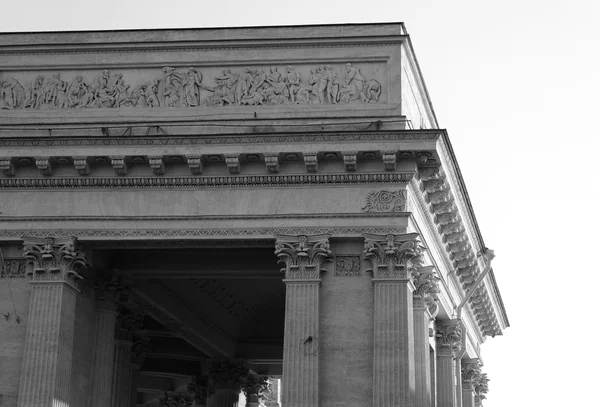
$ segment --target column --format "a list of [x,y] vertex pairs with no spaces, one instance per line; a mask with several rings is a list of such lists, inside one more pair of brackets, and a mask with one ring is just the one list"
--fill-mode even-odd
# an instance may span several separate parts
[[437,279],[433,272],[433,266],[418,268],[415,280],[415,290],[413,294],[414,327],[415,343],[415,407],[431,407],[433,398],[432,392],[431,359],[429,341],[429,325],[431,320],[437,315],[438,309],[434,296],[439,293],[439,289],[437,285]]
[[455,407],[456,396],[455,391],[457,384],[455,380],[456,375],[455,368],[455,358],[462,349],[462,341],[463,329],[459,320],[452,320],[436,325],[437,370],[437,407]]
[[374,344],[373,381],[374,407],[414,406],[415,396],[415,351],[413,306],[414,276],[417,267],[421,265],[421,250],[416,234],[396,235],[378,235],[366,234],[364,255],[372,264],[374,292]]
[[259,375],[253,374],[249,374],[244,381],[242,388],[247,401],[246,407],[258,407],[261,405],[260,400],[261,396],[265,393],[269,391],[270,384],[269,386],[268,376]]
[[462,361],[461,371],[462,391],[462,407],[475,407],[474,392],[474,387],[475,387],[477,378],[480,376],[481,372],[480,364],[478,359],[467,359]]
[[192,378],[192,382],[188,385],[187,390],[194,398],[194,406],[201,407],[206,407],[209,387],[209,380],[207,376],[196,376]]
[[90,402],[90,407],[103,407],[110,406],[112,398],[112,385],[114,366],[115,342],[115,331],[117,312],[116,298],[117,282],[114,275],[102,274],[97,274],[95,287],[96,297],[94,344],[94,358],[91,384],[92,388]]
[[473,381],[473,389],[475,394],[474,399],[474,407],[482,407],[482,400],[486,399],[486,395],[488,391],[488,385],[489,379],[487,378],[487,374],[483,373],[478,374]]
[[236,359],[217,359],[211,359],[209,367],[209,377],[214,393],[207,399],[207,407],[237,407],[242,384],[249,371],[244,365],[242,360]]
[[127,406],[137,407],[137,388],[139,380],[141,367],[142,367],[150,348],[150,339],[139,335],[134,335],[133,338],[130,355],[131,376],[130,397],[130,402]]
[[76,249],[76,239],[71,237],[67,238],[33,238],[25,237],[24,242],[24,254],[30,268],[27,273],[31,278],[32,289],[18,401],[18,407],[71,407],[71,378],[73,351],[76,298],[78,293],[77,282],[82,279],[79,271],[87,265],[84,255]]
[[110,405],[113,407],[122,407],[130,405],[132,388],[132,377],[131,350],[133,343],[133,332],[138,331],[142,323],[143,315],[140,310],[119,306],[115,335],[114,372],[112,382],[112,401]]
[[330,235],[294,236],[282,236],[276,236],[276,254],[286,267],[281,271],[285,271],[286,297],[284,339],[282,404],[288,407],[313,407],[319,405],[319,302],[320,274],[323,262],[329,259],[331,253],[328,240]]

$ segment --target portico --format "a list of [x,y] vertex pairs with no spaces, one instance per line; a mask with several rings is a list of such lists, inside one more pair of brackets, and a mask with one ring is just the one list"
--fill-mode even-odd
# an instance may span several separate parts
[[454,310],[486,265],[481,253],[486,251],[446,132],[438,126],[404,26],[400,24],[153,31],[0,35],[0,78],[3,88],[0,116],[0,245],[5,260],[0,283],[0,307],[13,307],[3,298],[14,297],[14,310],[0,331],[1,392],[8,406],[235,406],[243,392],[248,406],[312,407],[317,406],[472,406],[485,395],[488,379],[482,371],[480,344],[509,326],[492,272],[482,282],[457,321]]

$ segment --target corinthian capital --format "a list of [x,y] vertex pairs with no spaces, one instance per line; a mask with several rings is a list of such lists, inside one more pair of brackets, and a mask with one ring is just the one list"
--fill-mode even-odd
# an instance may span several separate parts
[[432,266],[418,267],[413,274],[414,280],[415,290],[413,293],[414,306],[421,308],[429,308],[433,305],[437,305],[435,301],[435,297],[440,291],[438,285],[439,278],[434,273],[434,267]]
[[364,255],[372,264],[372,268],[366,271],[372,271],[374,279],[396,279],[413,280],[416,274],[417,267],[421,266],[422,260],[421,253],[422,249],[417,238],[419,234],[413,233],[412,234],[396,235],[383,235],[367,234],[363,235],[365,239]]
[[76,238],[72,237],[58,238],[47,237],[47,238],[24,237],[24,255],[27,261],[33,264],[33,268],[27,274],[30,276],[32,281],[54,281],[67,283],[71,286],[76,288],[77,284],[82,278],[79,272],[81,269],[87,267],[87,262],[83,253],[76,249]]
[[303,235],[297,236],[292,236],[282,235],[276,236],[276,247],[275,254],[279,257],[279,262],[285,264],[285,268],[281,269],[285,272],[286,279],[301,280],[319,280],[323,262],[330,259],[331,253],[328,239],[331,236],[324,234],[307,236]]
[[448,324],[441,324],[436,327],[436,341],[438,354],[441,356],[449,356],[456,357],[458,353],[462,350],[462,345],[463,329],[461,323],[458,321],[452,321]]
[[471,359],[463,362],[461,366],[461,374],[463,389],[473,388],[477,380],[481,374],[481,366],[478,359]]

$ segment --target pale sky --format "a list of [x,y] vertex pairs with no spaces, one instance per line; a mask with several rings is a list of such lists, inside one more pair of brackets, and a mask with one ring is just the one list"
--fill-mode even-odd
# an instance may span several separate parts
[[527,406],[596,406],[600,360],[594,343],[600,332],[595,316],[600,278],[594,255],[600,250],[596,234],[600,225],[595,209],[599,195],[595,175],[600,133],[592,119],[598,114],[600,87],[599,6],[597,1],[510,0],[494,1],[469,0],[361,1],[316,0],[286,1],[253,0],[203,1],[113,0],[91,1],[63,0],[2,0],[0,31],[127,29],[338,23],[406,22],[441,128],[448,129],[486,245],[495,250],[494,269],[511,325],[501,337],[491,338],[481,347],[485,368],[491,380],[485,407]]

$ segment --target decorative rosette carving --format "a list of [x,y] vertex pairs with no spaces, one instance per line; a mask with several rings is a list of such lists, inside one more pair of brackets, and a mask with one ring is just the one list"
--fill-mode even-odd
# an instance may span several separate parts
[[366,259],[370,260],[372,264],[372,269],[366,270],[373,272],[374,279],[408,279],[412,280],[416,277],[417,269],[422,263],[422,248],[417,240],[418,234],[395,235],[391,234],[383,235],[367,234],[363,235],[365,239],[364,254]]
[[330,261],[332,253],[328,241],[330,235],[315,235],[309,236],[305,235],[295,236],[280,235],[276,237],[276,247],[275,254],[279,257],[279,262],[285,264],[285,268],[281,270],[285,272],[286,279],[305,280],[316,280],[320,279],[320,272],[323,271],[322,264],[326,261]]
[[367,197],[366,202],[366,206],[362,208],[363,211],[368,212],[405,212],[407,209],[407,202],[406,191],[402,190],[398,191],[391,191],[383,190],[385,191],[371,192]]
[[54,238],[50,237],[44,238],[24,237],[24,255],[27,261],[33,264],[32,270],[27,273],[30,277],[32,281],[57,281],[64,282],[75,288],[82,277],[79,273],[80,270],[88,266],[85,256],[82,252],[76,249],[76,238],[72,237]]
[[438,325],[436,328],[436,341],[438,353],[443,356],[451,356],[456,357],[458,353],[462,350],[463,329],[460,322],[456,321],[447,325]]

